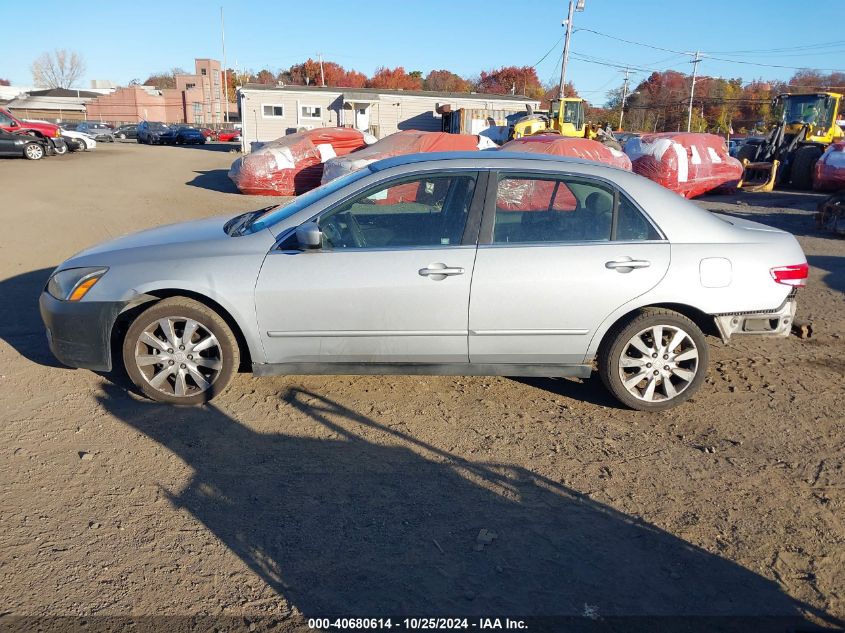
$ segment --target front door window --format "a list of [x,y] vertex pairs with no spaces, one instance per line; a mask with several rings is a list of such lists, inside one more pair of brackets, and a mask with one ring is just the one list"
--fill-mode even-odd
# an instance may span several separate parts
[[324,249],[356,249],[458,246],[462,240],[476,179],[470,175],[451,176],[433,175],[399,180],[377,187],[330,211],[319,220],[319,226],[324,236]]

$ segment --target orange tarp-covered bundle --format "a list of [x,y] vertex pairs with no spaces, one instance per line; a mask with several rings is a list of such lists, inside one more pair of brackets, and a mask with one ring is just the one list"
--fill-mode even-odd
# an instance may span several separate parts
[[288,135],[262,145],[257,149],[235,161],[227,174],[243,194],[287,196],[299,195],[319,186],[323,173],[324,162],[338,156],[342,156],[366,146],[365,136],[362,132],[348,128],[321,128]]

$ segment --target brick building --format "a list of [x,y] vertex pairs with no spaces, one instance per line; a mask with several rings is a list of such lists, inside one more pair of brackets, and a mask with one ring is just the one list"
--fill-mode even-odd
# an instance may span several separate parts
[[160,121],[166,123],[183,123],[219,127],[224,123],[226,103],[223,92],[223,80],[220,62],[212,59],[195,59],[195,73],[190,75],[176,75],[175,80],[176,88],[160,88],[149,86],[131,86],[119,89],[114,92],[86,103],[87,119],[118,123],[133,123],[143,120]]

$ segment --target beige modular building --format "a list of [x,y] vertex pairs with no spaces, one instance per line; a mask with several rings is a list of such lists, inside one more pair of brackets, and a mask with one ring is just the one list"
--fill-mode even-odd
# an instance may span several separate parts
[[472,93],[455,93],[357,88],[248,84],[238,89],[238,100],[242,125],[242,141],[245,153],[249,151],[252,142],[265,142],[305,129],[339,126],[352,127],[381,138],[402,130],[441,131],[442,119],[436,108],[448,105],[453,110],[465,109],[494,111],[500,114],[525,112],[527,107],[539,108],[539,101],[520,95],[507,95]]

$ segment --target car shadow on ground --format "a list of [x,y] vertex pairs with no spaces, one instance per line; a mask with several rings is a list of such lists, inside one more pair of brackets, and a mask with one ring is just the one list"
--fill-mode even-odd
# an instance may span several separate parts
[[233,156],[235,154],[240,155],[240,151],[241,147],[240,143],[232,143],[224,142],[208,141],[204,144],[179,144],[169,145],[169,147],[173,147],[181,149],[189,149],[210,151],[217,152],[233,152]]
[[[470,462],[382,424],[323,395],[294,387],[281,395],[275,429],[258,432],[214,405],[188,409],[137,401],[112,384],[98,397],[100,405],[110,414],[168,449],[192,469],[193,475],[181,491],[167,494],[174,508],[188,511],[277,593],[307,617],[347,616],[567,616],[586,624],[614,623],[614,630],[691,630],[782,631],[811,628],[808,613],[826,623],[837,623],[833,617],[790,598],[775,582],[528,470],[507,464]],[[304,416],[318,426],[317,437],[285,433],[284,421],[287,416]],[[562,630],[560,623],[531,630]],[[656,616],[650,622],[630,616]]]
[[0,281],[0,296],[4,297],[0,305],[0,337],[27,359],[38,364],[53,367],[63,367],[53,356],[48,347],[44,326],[40,316],[38,304],[39,297],[53,269],[46,268],[29,272]]
[[[808,262],[811,266],[825,271],[822,281],[831,289],[845,293],[845,257],[833,256],[811,256],[807,257]],[[837,240],[843,238],[833,238]]]
[[612,397],[604,386],[597,372],[593,372],[592,376],[588,379],[570,378],[536,377],[508,377],[513,381],[578,401],[587,402],[594,405],[607,408],[628,410]]
[[228,176],[228,169],[212,169],[214,170],[195,171],[196,176],[191,180],[186,183],[187,185],[223,193],[232,193],[239,194],[240,192]]

